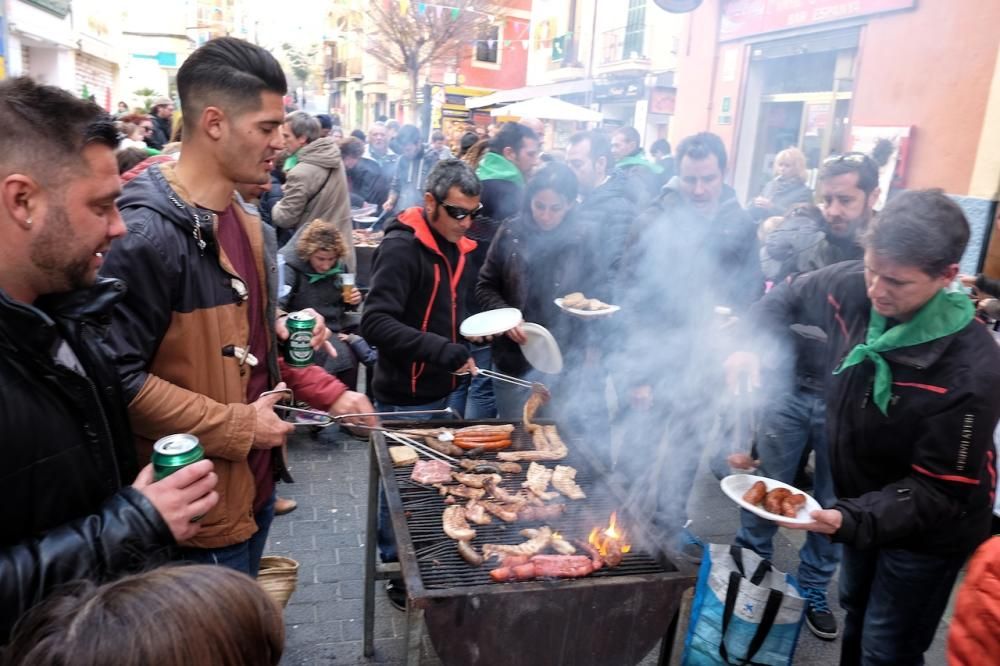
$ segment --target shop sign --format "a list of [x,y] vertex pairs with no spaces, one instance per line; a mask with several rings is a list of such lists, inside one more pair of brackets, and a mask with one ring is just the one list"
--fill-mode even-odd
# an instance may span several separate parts
[[761,34],[885,12],[916,7],[916,0],[722,0],[723,5],[719,34],[720,42]]
[[594,82],[593,87],[594,100],[601,102],[624,101],[632,101],[637,100],[644,96],[645,92],[645,85],[641,79],[633,80]]
[[567,35],[563,35],[552,39],[551,61],[555,62],[562,61],[564,57]]
[[650,92],[649,107],[649,112],[660,114],[674,114],[676,101],[676,89],[669,87],[653,87]]
[[25,0],[26,3],[36,6],[53,14],[61,18],[65,17],[69,14],[71,1],[69,0]]

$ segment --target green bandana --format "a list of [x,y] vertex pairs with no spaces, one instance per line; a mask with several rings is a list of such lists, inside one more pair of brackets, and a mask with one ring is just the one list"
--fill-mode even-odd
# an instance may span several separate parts
[[959,292],[948,292],[941,290],[917,312],[911,320],[898,324],[886,331],[887,319],[872,308],[865,343],[856,345],[833,374],[837,374],[868,359],[875,363],[875,375],[873,385],[873,397],[876,405],[882,413],[886,415],[891,394],[892,376],[888,362],[881,356],[883,352],[930,342],[956,333],[966,327],[974,317],[974,309],[968,296]]
[[307,273],[309,280],[309,284],[312,284],[327,278],[332,277],[344,271],[340,265],[336,265],[327,271],[322,273]]
[[477,168],[476,174],[480,181],[491,180],[504,180],[523,185],[524,181],[523,173],[515,165],[500,154],[489,152],[484,155]]
[[283,164],[282,170],[286,173],[296,166],[299,160],[297,153],[295,153],[286,158]]
[[624,158],[615,163],[615,168],[621,168],[629,166],[638,165],[645,166],[653,171],[653,173],[659,174],[663,172],[663,168],[658,165],[647,160],[639,154],[635,154]]

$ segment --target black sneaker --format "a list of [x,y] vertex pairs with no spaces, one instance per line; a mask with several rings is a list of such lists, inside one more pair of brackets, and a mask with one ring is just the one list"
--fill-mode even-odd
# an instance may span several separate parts
[[385,585],[387,596],[392,606],[398,610],[402,611],[406,611],[407,593],[405,583],[400,579],[388,579]]
[[835,640],[839,634],[839,630],[836,619],[828,606],[826,589],[803,587],[803,598],[807,601],[806,620],[807,626],[814,635],[823,640]]

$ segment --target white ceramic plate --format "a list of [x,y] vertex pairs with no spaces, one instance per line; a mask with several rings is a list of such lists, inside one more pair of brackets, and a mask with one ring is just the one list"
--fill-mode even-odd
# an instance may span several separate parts
[[585,310],[563,306],[563,298],[557,298],[553,301],[558,307],[565,311],[574,315],[587,318],[592,317],[600,317],[612,314],[620,310],[620,306],[616,305],[609,305],[609,307],[601,310]]
[[[813,511],[822,509],[821,505],[810,495],[786,483],[765,477],[746,474],[736,474],[725,477],[720,483],[721,488],[725,494],[743,508],[765,519],[780,522],[799,524],[806,524],[813,521],[809,514]],[[785,488],[793,492],[806,495],[806,501],[794,519],[768,512],[761,506],[755,506],[743,500],[743,496],[752,486],[757,481],[763,481],[768,491],[780,488]]]
[[460,326],[460,333],[467,337],[480,337],[501,334],[511,329],[519,324],[523,319],[521,311],[515,308],[499,308],[478,313],[464,320]]
[[375,224],[381,218],[377,216],[366,216],[364,217],[357,217],[353,218],[354,223],[364,226],[371,226]]
[[521,350],[526,359],[535,369],[548,374],[556,374],[562,371],[563,365],[562,355],[558,343],[547,329],[535,323],[526,322],[521,327],[527,339],[526,343],[521,345]]

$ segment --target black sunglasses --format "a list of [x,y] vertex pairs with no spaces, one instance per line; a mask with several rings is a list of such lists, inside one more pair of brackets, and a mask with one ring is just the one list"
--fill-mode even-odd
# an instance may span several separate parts
[[439,204],[443,207],[450,217],[459,221],[469,217],[473,219],[480,213],[483,207],[481,203],[474,209],[468,209],[452,205],[440,200],[437,200]]
[[869,164],[874,165],[874,162],[870,156],[860,152],[851,152],[847,153],[831,155],[822,161],[824,166],[835,163],[844,162],[860,164]]

